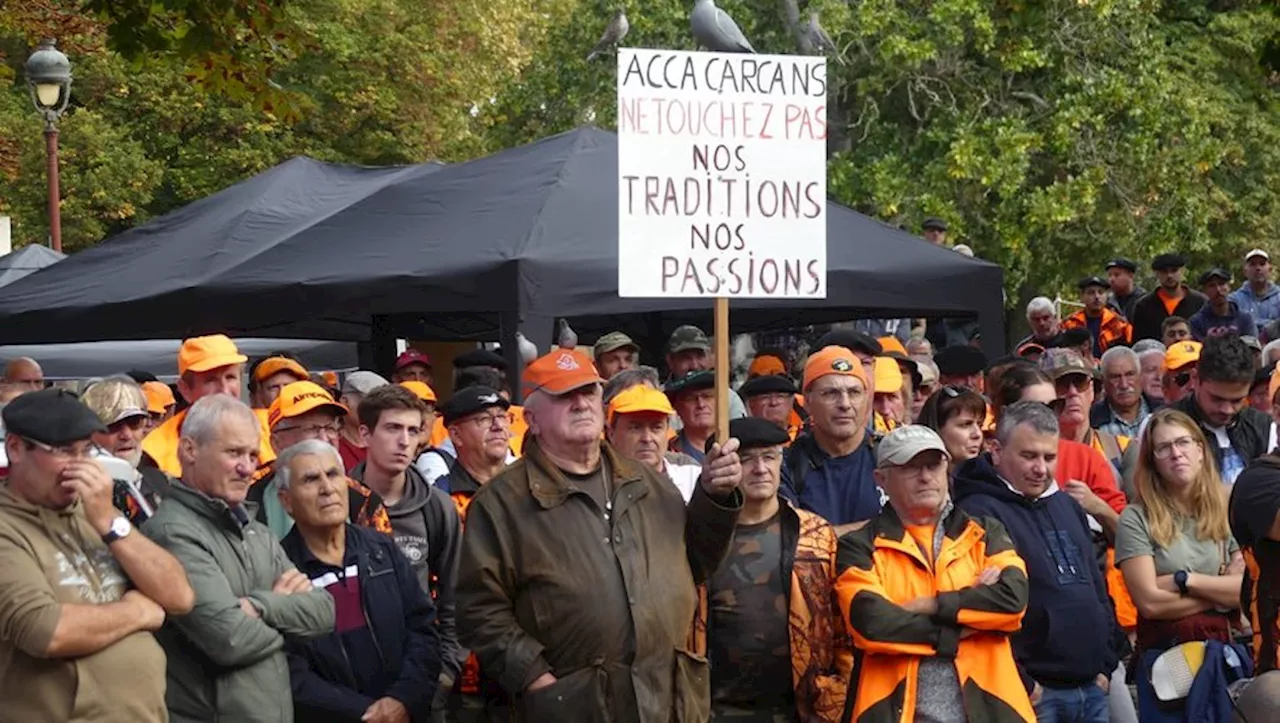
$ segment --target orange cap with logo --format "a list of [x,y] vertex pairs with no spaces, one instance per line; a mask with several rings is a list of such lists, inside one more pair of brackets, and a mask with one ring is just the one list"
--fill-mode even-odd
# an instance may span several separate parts
[[268,408],[268,427],[273,428],[282,420],[299,416],[320,408],[328,408],[336,414],[345,415],[349,413],[348,408],[335,400],[324,388],[310,381],[299,381],[284,386],[279,395]]
[[896,393],[902,390],[904,379],[898,364],[894,358],[881,356],[875,358],[874,377],[874,387],[877,394],[884,393]]
[[867,384],[867,379],[860,360],[852,351],[846,348],[837,346],[828,346],[811,355],[806,362],[802,390],[807,391],[814,381],[824,376],[831,375],[852,376]]
[[522,377],[522,386],[526,396],[535,391],[541,391],[558,396],[588,385],[604,383],[595,366],[587,356],[575,350],[557,349],[537,359],[525,367]]
[[149,413],[164,414],[168,407],[176,404],[176,400],[169,386],[159,381],[144,382],[141,386],[147,401]]
[[650,413],[670,415],[676,413],[666,394],[643,384],[628,388],[620,393],[610,401],[608,408],[608,420],[612,424],[617,414],[644,413]]
[[432,388],[424,382],[416,381],[403,381],[398,385],[412,392],[424,402],[436,403],[438,400],[437,396]]
[[281,372],[288,372],[294,376],[300,381],[310,379],[310,374],[298,361],[284,357],[270,357],[258,364],[254,371],[255,382],[261,382],[274,375]]
[[178,369],[180,376],[189,372],[204,372],[227,366],[242,364],[247,361],[247,357],[240,353],[234,342],[227,336],[220,334],[189,338],[183,341],[178,353]]
[[786,368],[784,363],[778,356],[771,354],[759,354],[753,360],[750,365],[747,377],[752,378],[760,376],[782,376],[786,375]]
[[1162,372],[1176,371],[1190,364],[1198,362],[1201,353],[1202,343],[1195,341],[1188,340],[1176,342],[1166,350]]

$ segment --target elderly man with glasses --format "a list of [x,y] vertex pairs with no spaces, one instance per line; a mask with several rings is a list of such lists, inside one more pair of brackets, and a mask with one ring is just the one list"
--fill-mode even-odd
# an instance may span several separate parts
[[[268,410],[271,448],[277,453],[303,441],[320,440],[337,449],[344,416],[349,414],[348,408],[336,401],[323,387],[309,381],[300,381],[285,385]],[[278,539],[283,539],[293,525],[293,520],[277,496],[276,471],[274,466],[249,490],[245,506],[256,519],[269,527]],[[352,523],[390,534],[390,521],[381,499],[366,486],[347,477],[349,517]]]

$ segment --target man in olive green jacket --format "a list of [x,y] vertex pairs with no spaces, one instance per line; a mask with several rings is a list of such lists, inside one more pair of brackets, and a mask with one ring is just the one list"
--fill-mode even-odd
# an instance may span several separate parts
[[171,619],[156,635],[167,655],[166,702],[172,722],[289,723],[293,718],[289,671],[283,647],[285,637],[312,638],[331,633],[334,625],[334,600],[325,590],[313,590],[308,579],[296,570],[268,528],[247,516],[242,504],[257,466],[260,428],[254,412],[238,400],[222,394],[201,398],[189,411],[182,426],[179,452],[184,474],[143,529],[145,533],[181,561],[195,594],[195,607],[189,615]]
[[742,474],[734,439],[712,449],[688,506],[671,482],[647,465],[620,456],[602,439],[603,421],[600,380],[590,360],[575,351],[556,350],[525,368],[526,416],[530,426],[522,458],[483,486],[468,508],[456,595],[461,642],[475,652],[482,668],[512,694],[516,720],[585,723],[648,723],[668,720],[695,723],[709,718],[709,679],[706,659],[687,648],[697,600],[695,585],[708,577],[726,554],[743,500],[738,487]]

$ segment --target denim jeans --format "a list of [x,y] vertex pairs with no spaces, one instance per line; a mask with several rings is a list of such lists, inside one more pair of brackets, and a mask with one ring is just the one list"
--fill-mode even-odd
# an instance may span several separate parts
[[1063,689],[1042,687],[1041,699],[1033,706],[1039,723],[1109,723],[1109,708],[1107,694],[1093,682],[1077,688]]

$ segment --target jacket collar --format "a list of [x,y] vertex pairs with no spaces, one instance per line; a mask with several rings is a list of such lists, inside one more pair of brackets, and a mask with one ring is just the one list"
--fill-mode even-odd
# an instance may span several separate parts
[[463,493],[473,495],[479,491],[481,486],[465,468],[461,461],[456,461],[448,476],[449,491],[452,493]]
[[[930,566],[928,561],[923,558],[917,545],[907,532],[905,526],[891,505],[886,504],[876,522],[874,545],[879,548],[892,549],[912,557],[926,567]],[[962,510],[954,505],[952,500],[948,499],[937,524],[945,538],[954,541],[951,547],[945,544],[933,567],[941,567],[971,544],[974,533],[969,524],[971,518]]]
[[[545,510],[561,505],[572,494],[577,492],[560,469],[556,467],[541,449],[535,436],[528,435],[523,448],[523,457],[527,465],[527,476],[531,494]],[[602,464],[606,464],[615,481],[615,490],[627,484],[644,478],[638,463],[618,455],[611,445],[602,440],[600,444]]]
[[178,480],[171,486],[169,498],[196,513],[238,534],[243,534],[244,528],[250,524],[251,518],[242,505],[231,506],[223,500],[210,497],[188,485],[182,480]]
[[[317,559],[308,546],[295,524],[281,543],[298,569],[304,571],[320,568],[327,569],[334,567],[328,563]],[[348,528],[344,543],[343,560],[343,566],[351,564],[355,561],[355,552],[353,548],[352,541],[355,536],[352,525],[348,522],[343,524]]]

